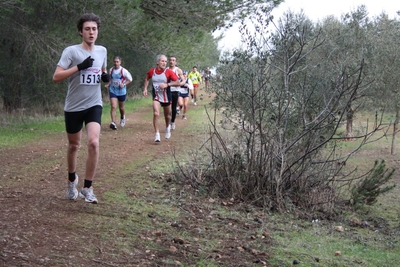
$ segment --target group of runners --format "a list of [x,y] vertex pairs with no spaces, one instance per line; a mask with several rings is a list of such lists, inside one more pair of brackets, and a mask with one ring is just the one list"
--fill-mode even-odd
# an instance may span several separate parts
[[[68,89],[65,101],[64,110],[65,123],[68,141],[67,156],[68,174],[66,195],[68,200],[76,200],[79,196],[89,203],[97,204],[98,201],[93,191],[93,181],[99,160],[99,142],[102,112],[102,103],[101,82],[109,91],[111,109],[110,113],[111,117],[110,129],[117,130],[116,120],[117,104],[120,112],[120,126],[124,127],[126,123],[124,104],[126,97],[126,87],[132,80],[132,76],[129,71],[121,66],[121,59],[118,55],[113,58],[113,67],[107,71],[107,49],[100,45],[95,45],[101,23],[100,17],[92,13],[85,13],[79,19],[77,25],[78,31],[82,38],[82,43],[69,46],[64,49],[56,67],[53,77],[54,83],[68,80]],[[165,55],[157,55],[156,60],[156,65],[147,72],[144,82],[143,95],[147,97],[149,82],[152,81],[153,115],[153,123],[155,134],[154,142],[161,142],[158,122],[162,106],[166,126],[165,135],[166,140],[171,137],[171,131],[176,128],[175,120],[178,114],[182,113],[182,119],[186,119],[189,100],[190,96],[193,104],[197,104],[197,91],[202,79],[195,65],[190,72],[180,69],[177,65],[177,58],[173,56],[169,57],[169,62]],[[83,131],[83,125],[85,125],[87,138],[87,151],[83,187],[78,191],[77,159]]]
[[[177,60],[176,56],[170,56],[169,61],[165,55],[159,54],[156,59],[156,66],[148,71],[144,83],[143,95],[148,96],[148,88],[150,80],[152,80],[153,114],[153,124],[155,132],[155,142],[159,142],[161,141],[158,123],[162,107],[166,127],[165,132],[165,138],[168,139],[171,137],[171,130],[175,130],[176,126],[175,120],[178,114],[182,113],[182,119],[186,121],[189,100],[190,96],[193,100],[193,103],[196,105],[197,90],[201,81],[200,73],[197,72],[197,67],[194,66],[190,74],[188,71],[180,69],[177,65]],[[194,78],[189,77],[193,73]]]

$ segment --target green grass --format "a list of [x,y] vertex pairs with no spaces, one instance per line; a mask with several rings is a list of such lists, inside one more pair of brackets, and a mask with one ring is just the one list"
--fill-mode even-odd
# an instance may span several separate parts
[[[31,117],[23,116],[25,117],[8,115],[1,123],[0,132],[0,148],[9,148],[31,141],[38,140],[52,134],[58,134],[65,131],[64,116],[42,117]],[[196,133],[199,128],[204,129],[207,118],[204,109],[189,109],[188,116],[204,118],[204,120],[194,120],[185,131],[192,133]],[[151,99],[149,97],[145,98],[128,99],[125,104],[126,113],[131,113],[144,107],[151,105]],[[109,121],[110,113],[110,105],[108,101],[104,101],[103,107],[102,122]],[[147,114],[149,120],[152,118],[152,113]]]
[[[53,134],[58,134],[65,131],[64,116],[34,117],[14,115],[10,114],[3,118],[0,126],[0,148],[9,148],[32,141],[40,139]],[[126,113],[134,112],[134,111],[147,106],[151,102],[149,98],[141,98],[137,99],[128,99],[125,104]],[[109,120],[110,114],[110,103],[105,101],[103,107],[102,121],[104,122]]]
[[63,118],[59,117],[50,117],[48,118],[25,118],[17,123],[10,124],[4,125],[0,128],[0,148],[7,147],[11,147],[31,141],[36,140],[43,138],[48,135],[58,133],[65,130]]
[[[367,230],[362,230],[348,228],[343,232],[338,232],[333,230],[333,226],[328,227],[318,222],[300,227],[294,223],[290,227],[286,226],[284,231],[275,231],[273,236],[278,244],[273,247],[273,257],[271,263],[275,266],[292,266],[294,260],[300,261],[303,266],[361,266],[365,267],[370,266],[396,266],[399,258],[400,247],[389,246],[383,242],[375,241],[378,240],[388,239],[385,235]],[[340,251],[341,256],[335,256],[335,251]]]

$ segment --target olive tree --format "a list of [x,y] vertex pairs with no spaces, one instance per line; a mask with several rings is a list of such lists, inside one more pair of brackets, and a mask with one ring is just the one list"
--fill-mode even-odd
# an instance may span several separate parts
[[381,109],[394,114],[391,151],[391,155],[396,153],[396,135],[399,130],[398,125],[400,121],[400,87],[399,89],[400,79],[399,73],[400,71],[400,49],[399,45],[400,39],[398,32],[400,31],[400,21],[393,19],[389,19],[387,15],[383,14],[374,20],[374,26],[369,31],[369,37],[373,52],[371,57],[374,80],[370,94],[372,100],[369,107]]
[[[212,158],[205,169],[187,174],[195,184],[215,190],[220,196],[249,201],[273,210],[286,211],[294,207],[300,207],[312,211],[324,211],[328,214],[334,212],[339,193],[337,183],[348,178],[349,172],[345,170],[346,162],[352,154],[340,155],[337,142],[344,138],[337,135],[346,118],[346,109],[355,101],[361,87],[365,64],[362,60],[350,66],[344,63],[340,68],[327,69],[331,60],[327,54],[319,54],[326,41],[322,38],[321,31],[315,28],[303,14],[288,13],[276,23],[274,33],[268,26],[270,22],[269,9],[261,7],[254,17],[253,28],[243,25],[241,30],[246,47],[235,51],[223,61],[217,71],[220,78],[214,85],[216,96],[213,106],[215,111],[214,115],[209,114],[211,124],[210,137],[204,146]],[[360,147],[371,140],[372,133],[379,129],[381,123],[377,122],[374,127],[363,135]],[[325,77],[321,76],[324,71],[331,73]],[[312,57],[318,53],[319,62]]]

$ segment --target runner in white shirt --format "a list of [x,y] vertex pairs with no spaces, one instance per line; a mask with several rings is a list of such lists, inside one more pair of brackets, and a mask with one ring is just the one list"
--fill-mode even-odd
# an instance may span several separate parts
[[171,137],[170,118],[170,106],[172,101],[171,98],[170,86],[180,86],[181,84],[176,74],[166,66],[167,62],[167,57],[164,55],[157,55],[156,60],[156,67],[152,68],[147,72],[146,77],[144,81],[144,86],[143,95],[146,96],[148,95],[148,89],[149,81],[152,80],[152,87],[153,109],[153,124],[155,132],[155,142],[161,142],[158,121],[160,115],[160,111],[161,107],[163,108],[166,127],[165,138],[168,139]]
[[[174,130],[176,127],[175,122],[176,116],[178,113],[179,109],[177,105],[178,104],[178,100],[180,88],[180,86],[173,86],[170,88],[171,92],[172,101],[171,110],[172,115],[171,117],[171,121],[170,126],[171,124],[171,130]],[[174,56],[170,56],[169,61],[169,69],[171,69],[178,76],[179,80],[179,81],[183,81],[184,79],[182,71],[178,66],[177,68],[177,58]]]
[[[82,37],[82,43],[65,48],[58,63],[52,80],[56,83],[66,80],[68,81],[68,90],[65,102],[64,110],[66,130],[68,139],[67,161],[68,165],[68,172],[67,189],[66,194],[68,199],[75,200],[78,196],[85,198],[85,202],[96,204],[98,202],[96,197],[93,192],[92,182],[94,178],[99,156],[99,143],[102,106],[101,81],[108,83],[110,78],[107,72],[107,50],[104,46],[95,45],[101,21],[99,17],[92,13],[86,13],[81,16],[78,22],[78,29],[79,33]],[[78,152],[81,141],[83,124],[85,124],[87,139],[87,152],[85,178],[82,190],[78,193],[77,187],[78,183],[78,176],[76,173]]]

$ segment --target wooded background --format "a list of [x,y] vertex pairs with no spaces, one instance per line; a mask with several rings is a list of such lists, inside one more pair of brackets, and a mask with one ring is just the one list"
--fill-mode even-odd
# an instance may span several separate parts
[[[209,1],[179,0],[174,1],[154,0],[79,0],[75,1],[59,0],[0,0],[0,101],[3,111],[9,113],[21,109],[50,114],[61,114],[66,88],[66,83],[53,84],[52,76],[63,49],[67,46],[82,42],[76,27],[77,20],[82,13],[91,12],[98,14],[102,20],[97,44],[105,45],[108,50],[108,67],[112,67],[112,59],[116,54],[122,58],[122,65],[133,74],[133,82],[128,89],[128,95],[140,94],[146,71],[155,64],[155,54],[176,55],[180,68],[189,69],[195,64],[200,69],[210,66],[218,67],[227,57],[220,61],[220,52],[217,47],[219,37],[212,36],[215,30],[229,26],[246,18],[253,21],[263,17],[269,20],[269,26],[273,25],[277,31],[272,37],[260,28],[253,29],[253,33],[257,32],[262,33],[258,38],[272,38],[265,50],[286,47],[288,52],[295,51],[299,37],[316,36],[321,43],[318,49],[313,49],[312,57],[308,54],[302,57],[303,67],[313,68],[313,83],[326,89],[337,78],[333,71],[341,66],[346,66],[348,71],[356,70],[363,59],[362,87],[358,92],[361,100],[372,108],[385,108],[400,114],[399,88],[400,80],[399,72],[400,36],[399,20],[390,18],[385,14],[375,18],[370,18],[364,5],[340,18],[329,17],[318,23],[311,22],[305,15],[286,14],[283,18],[271,18],[269,11],[283,0],[259,0],[255,1],[231,0]],[[289,82],[299,70],[290,65],[290,60],[295,59],[297,54],[287,54],[271,53],[270,60],[275,61],[284,56],[289,56],[281,74],[285,87]],[[328,57],[330,65],[323,65],[315,63]],[[308,42],[302,45],[307,48]]]
[[213,37],[212,32],[251,14],[258,2],[273,6],[282,1],[264,0],[251,1],[235,0],[211,1],[177,0],[173,1],[155,0],[78,0],[74,1],[64,0],[0,0],[0,93],[3,111],[9,113],[19,109],[33,109],[40,113],[59,114],[62,110],[66,87],[64,83],[52,84],[52,76],[63,49],[67,46],[81,42],[76,25],[80,15],[87,12],[92,12],[100,16],[102,20],[96,44],[104,45],[108,50],[108,68],[112,66],[112,59],[116,54],[122,58],[122,65],[133,74],[133,82],[128,89],[130,95],[139,93],[147,70],[155,64],[155,54],[175,55],[178,59],[181,68],[188,69],[195,65],[199,66],[199,69],[217,65],[220,53],[217,48],[218,38]]

